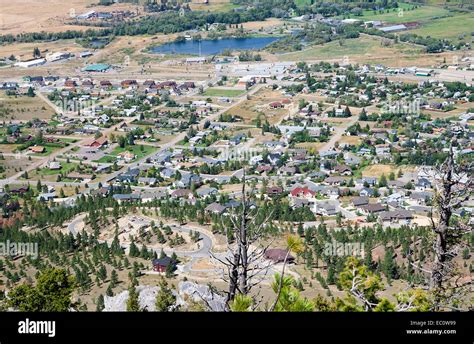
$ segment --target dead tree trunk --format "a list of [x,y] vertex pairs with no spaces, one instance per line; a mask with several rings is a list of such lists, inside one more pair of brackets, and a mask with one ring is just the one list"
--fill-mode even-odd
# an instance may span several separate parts
[[214,255],[214,258],[222,263],[227,268],[227,274],[223,274],[224,281],[228,282],[228,287],[226,300],[228,305],[234,300],[237,294],[248,295],[253,287],[259,284],[258,275],[269,267],[260,267],[261,260],[264,255],[266,248],[259,247],[258,243],[263,234],[264,228],[267,221],[271,218],[271,214],[267,214],[262,222],[256,220],[258,212],[251,211],[248,202],[248,197],[246,193],[246,175],[244,170],[242,184],[242,198],[241,207],[237,213],[230,216],[232,227],[227,229],[228,233],[233,236],[234,242],[228,242],[228,248],[229,256],[223,259]]
[[435,239],[433,244],[434,254],[434,259],[431,271],[430,282],[431,289],[436,290],[435,294],[440,294],[448,281],[452,278],[455,270],[452,260],[457,254],[459,248],[462,244],[462,236],[473,229],[465,228],[463,224],[452,225],[452,214],[464,201],[468,200],[473,191],[472,166],[460,163],[456,163],[452,146],[451,148],[448,157],[435,171],[435,175],[438,185],[437,189],[436,202],[439,218],[436,224],[432,218],[432,230],[435,235]]

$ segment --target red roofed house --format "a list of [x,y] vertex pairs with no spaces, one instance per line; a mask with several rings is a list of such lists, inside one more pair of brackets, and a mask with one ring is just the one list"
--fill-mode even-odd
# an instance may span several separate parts
[[280,102],[273,102],[269,104],[270,108],[271,108],[275,109],[284,107],[284,105]]
[[305,198],[310,198],[314,197],[316,193],[313,191],[305,187],[298,187],[294,189],[290,193],[292,197]]
[[136,80],[125,80],[121,82],[121,86],[123,89],[130,88],[138,88],[138,84]]
[[102,137],[93,140],[87,144],[85,145],[94,148],[100,148],[107,144],[108,141],[106,137],[102,136]]

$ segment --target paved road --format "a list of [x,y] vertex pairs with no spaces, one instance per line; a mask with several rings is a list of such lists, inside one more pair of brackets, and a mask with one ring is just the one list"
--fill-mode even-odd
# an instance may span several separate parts
[[[211,237],[205,233],[204,233],[202,229],[198,227],[189,225],[181,226],[176,223],[170,222],[172,223],[166,223],[171,226],[173,230],[183,233],[188,233],[191,231],[200,233],[200,240],[198,243],[199,249],[192,251],[182,251],[170,249],[164,249],[165,253],[170,256],[174,253],[179,257],[192,258],[189,262],[183,266],[183,272],[189,272],[193,270],[193,266],[199,258],[211,258],[212,256],[211,251],[213,246],[213,242]],[[77,235],[79,231],[77,227],[84,222],[84,220],[87,214],[80,214],[73,219],[67,226],[68,232],[75,236]],[[161,248],[150,248],[158,254],[161,254]],[[130,245],[128,244],[121,244],[122,249],[128,249]],[[101,243],[107,242],[110,246],[113,240],[105,241],[100,240]],[[151,221],[152,219],[146,216],[141,216],[148,219]]]
[[334,149],[335,143],[339,141],[344,134],[348,127],[355,124],[358,120],[358,116],[354,115],[353,116],[349,118],[348,117],[346,122],[344,122],[344,124],[340,126],[336,126],[335,129],[330,138],[329,141],[319,148],[319,151],[326,151]]
[[[52,161],[59,156],[64,154],[69,151],[75,147],[82,146],[92,139],[88,137],[73,143],[68,146],[60,149],[31,164],[27,167],[21,171],[13,175],[8,178],[0,180],[0,186],[3,186],[7,184],[20,183],[26,182],[23,180],[18,180],[21,178],[25,171],[30,172],[40,167],[49,161]],[[110,133],[114,132],[116,128],[118,128],[124,121],[127,125],[137,118],[136,116],[127,118],[113,126],[109,128],[102,131],[103,136],[108,137]],[[27,158],[26,153],[23,157]]]

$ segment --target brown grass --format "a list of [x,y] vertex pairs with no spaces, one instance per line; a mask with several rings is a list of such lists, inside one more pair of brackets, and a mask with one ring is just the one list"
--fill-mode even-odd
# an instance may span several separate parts
[[[2,166],[5,170],[5,172],[1,173],[0,174],[0,178],[7,178],[15,174],[24,169],[32,163],[34,162],[34,160],[30,161],[27,159],[16,159],[15,157],[11,156],[4,156],[4,160],[0,160],[0,166]],[[4,147],[10,145],[0,145],[0,152],[5,153]],[[14,146],[16,145],[12,145],[10,146]]]
[[6,96],[5,92],[0,92],[0,101],[4,107],[9,109],[13,112],[7,118],[3,116],[2,120],[30,120],[34,118],[43,119],[50,119],[54,112],[49,106],[38,97],[18,96],[19,97],[11,96]]
[[259,113],[262,113],[261,117],[262,123],[266,118],[270,124],[275,124],[281,121],[282,118],[288,115],[288,108],[270,109],[268,105],[272,102],[280,101],[284,98],[279,91],[275,91],[268,89],[261,89],[248,100],[228,110],[226,113],[229,114],[242,117],[245,124],[253,124],[253,121],[257,119]]
[[[67,21],[70,19],[70,11],[74,11],[77,15],[85,12],[91,9],[91,5],[97,4],[98,0],[70,0],[66,1],[60,0],[0,0],[0,31],[4,34],[17,34],[27,32],[39,32],[43,31],[54,32],[59,32],[67,30],[86,30],[92,27],[84,26],[78,26],[68,25]],[[93,9],[99,11],[123,10],[127,9],[131,10],[136,8],[130,4],[115,4],[111,6],[94,6]]]

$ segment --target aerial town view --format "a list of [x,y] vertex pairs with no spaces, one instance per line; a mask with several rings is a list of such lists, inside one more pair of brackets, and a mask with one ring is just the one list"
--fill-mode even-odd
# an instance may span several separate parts
[[473,187],[474,137],[474,1],[468,0],[243,0],[0,0],[0,312],[15,312],[459,312],[474,310],[474,191]]

